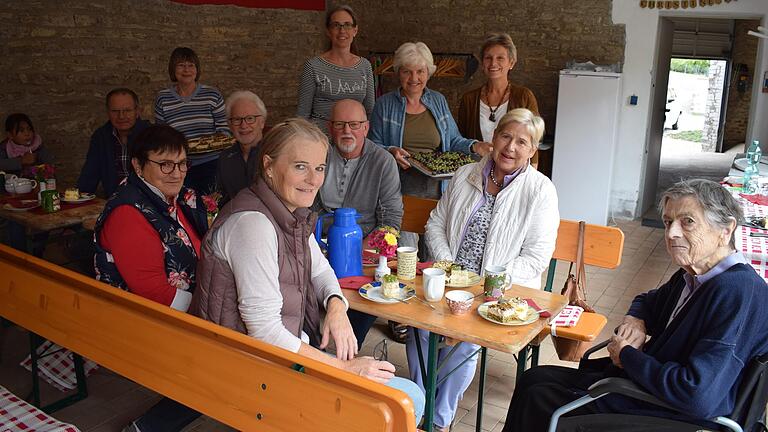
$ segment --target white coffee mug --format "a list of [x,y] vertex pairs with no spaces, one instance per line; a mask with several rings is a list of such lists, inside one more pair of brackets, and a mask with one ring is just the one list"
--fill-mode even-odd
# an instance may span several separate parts
[[423,286],[425,299],[430,302],[437,302],[441,300],[445,291],[446,274],[444,270],[436,268],[427,268],[422,271],[423,275]]

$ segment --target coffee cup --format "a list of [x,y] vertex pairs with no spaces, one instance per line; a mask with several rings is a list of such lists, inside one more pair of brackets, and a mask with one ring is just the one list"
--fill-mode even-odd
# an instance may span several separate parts
[[31,192],[37,185],[37,181],[29,179],[23,178],[19,178],[14,175],[11,180],[6,180],[6,191],[11,193],[22,194]]
[[491,301],[500,299],[504,294],[504,293],[511,284],[511,276],[506,273],[506,269],[504,266],[490,265],[485,268],[485,276],[484,287],[485,301]]
[[423,286],[425,299],[430,302],[437,302],[441,300],[445,291],[446,274],[444,270],[436,268],[428,268],[423,270]]
[[452,290],[445,294],[446,301],[449,307],[450,312],[455,315],[462,315],[468,312],[473,304],[474,296],[471,292],[462,290]]
[[417,248],[404,246],[397,248],[397,275],[399,280],[413,280],[416,276],[416,265],[418,261],[417,254]]

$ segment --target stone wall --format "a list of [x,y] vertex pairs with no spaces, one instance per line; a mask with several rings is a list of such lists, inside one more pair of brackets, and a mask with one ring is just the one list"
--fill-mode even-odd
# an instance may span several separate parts
[[[168,84],[167,63],[170,52],[175,46],[190,46],[201,56],[201,82],[218,87],[225,95],[237,88],[250,88],[262,96],[270,112],[269,124],[295,112],[297,82],[303,60],[325,48],[321,12],[240,8],[233,6],[191,6],[162,0],[102,1],[48,0],[8,0],[0,12],[0,55],[3,59],[3,78],[0,82],[0,117],[19,110],[31,116],[36,128],[57,156],[61,185],[72,185],[79,171],[92,131],[106,120],[103,97],[114,86],[128,86],[140,93],[144,118],[151,118],[154,94]],[[571,0],[533,0],[517,1],[465,0],[418,2],[371,0],[350,0],[361,20],[358,46],[362,54],[372,51],[392,51],[405,41],[422,40],[435,52],[475,53],[488,31],[509,31],[518,46],[519,60],[511,79],[532,89],[537,96],[548,134],[554,133],[558,74],[568,60],[614,63],[624,59],[624,27],[611,24],[611,0],[581,1],[577,7]],[[461,93],[482,83],[479,70],[468,84],[453,78],[434,78],[429,86],[446,94],[455,112]],[[397,86],[393,79],[384,79],[383,84],[388,91]]]
[[[725,127],[723,137],[723,151],[745,142],[750,108],[754,72],[759,38],[747,35],[747,30],[755,30],[760,24],[760,20],[736,20],[734,28],[734,39],[732,56],[733,74],[730,80],[730,88],[727,102]],[[738,72],[737,65],[744,65],[749,78],[744,93],[737,90]]]
[[708,87],[704,117],[704,124],[702,132],[702,139],[701,144],[702,148],[702,152],[712,152],[716,151],[718,136],[718,130],[720,119],[725,71],[725,63],[712,61],[708,71]]

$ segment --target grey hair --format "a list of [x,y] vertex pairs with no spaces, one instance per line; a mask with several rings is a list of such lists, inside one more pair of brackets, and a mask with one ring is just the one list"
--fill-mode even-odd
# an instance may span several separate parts
[[537,148],[543,136],[545,128],[544,119],[525,108],[516,108],[506,113],[499,121],[499,123],[494,131],[494,136],[499,132],[503,131],[509,124],[515,122],[525,126],[526,130],[531,138],[531,146]]
[[266,120],[267,114],[267,110],[265,105],[261,98],[253,92],[245,90],[237,90],[230,94],[227,99],[225,105],[226,115],[228,119],[230,117],[232,108],[235,104],[237,102],[241,100],[246,100],[250,101],[255,104],[261,115],[263,115]]
[[481,53],[481,60],[485,55],[486,50],[494,46],[500,46],[504,48],[508,51],[509,58],[515,63],[517,60],[517,49],[510,35],[506,33],[491,33],[485,40],[481,48],[480,55]]
[[426,44],[422,42],[405,42],[396,51],[393,60],[393,67],[396,73],[398,73],[401,66],[423,66],[427,68],[430,78],[436,69],[433,56],[430,50]]
[[[730,223],[735,220],[737,226],[744,222],[743,212],[737,201],[726,189],[716,182],[704,179],[689,179],[674,184],[662,194],[659,204],[659,211],[663,214],[666,203],[671,199],[678,199],[689,196],[694,198],[699,202],[710,225],[720,229],[727,229]],[[735,230],[731,233],[730,246],[735,249]]]

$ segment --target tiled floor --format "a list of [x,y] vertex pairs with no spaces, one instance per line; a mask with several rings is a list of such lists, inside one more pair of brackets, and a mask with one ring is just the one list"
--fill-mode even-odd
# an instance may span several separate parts
[[[665,249],[662,230],[640,226],[639,222],[618,222],[625,235],[625,243],[621,266],[613,271],[587,267],[588,299],[598,311],[608,316],[608,323],[601,336],[601,341],[618,324],[631,301],[636,294],[656,287],[678,269],[671,264]],[[87,399],[55,413],[55,417],[78,426],[83,432],[101,432],[118,431],[131,420],[140,415],[160,397],[154,393],[104,369],[100,369],[88,379],[90,395]],[[514,386],[516,366],[512,355],[489,350],[490,359],[488,364],[483,415],[483,430],[495,432],[501,430]],[[29,374],[17,365],[28,352],[28,339],[26,333],[17,328],[6,329],[4,340],[0,337],[0,385],[22,396],[29,394],[31,387]],[[452,432],[474,432],[477,406],[478,381],[476,378],[460,403]],[[389,360],[398,367],[398,375],[407,376],[407,363],[403,344],[389,343]],[[228,431],[232,429],[208,418],[201,418],[188,427],[186,431]],[[374,345],[385,337],[384,324],[377,324],[368,336],[362,353],[370,355]],[[549,340],[541,349],[541,363],[548,364],[575,365],[559,361]],[[562,287],[568,267],[561,264],[558,268],[554,287]],[[55,399],[60,393],[44,383],[43,398]]]

